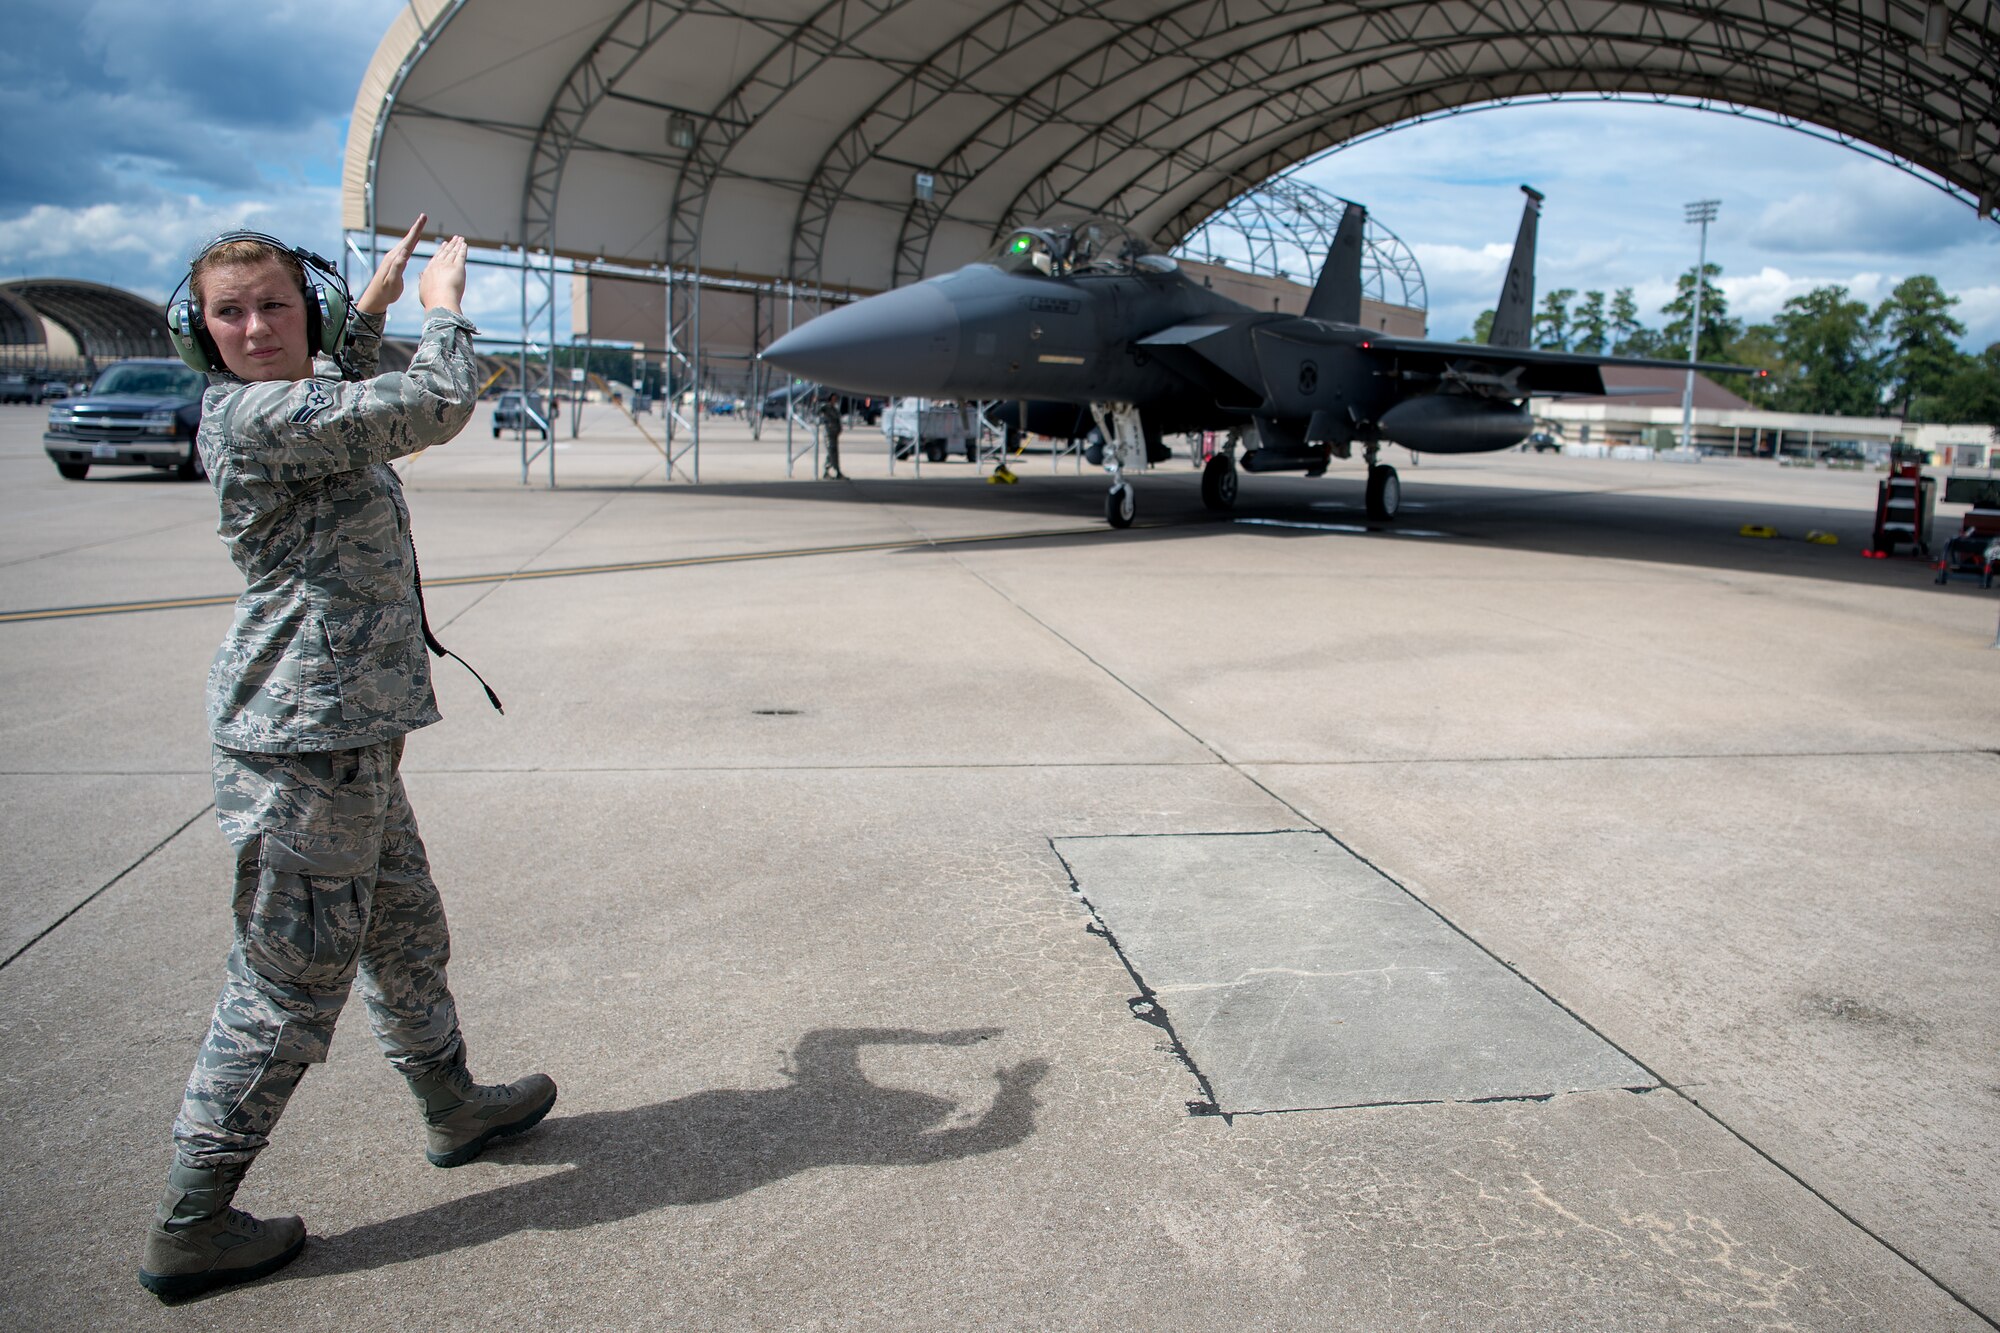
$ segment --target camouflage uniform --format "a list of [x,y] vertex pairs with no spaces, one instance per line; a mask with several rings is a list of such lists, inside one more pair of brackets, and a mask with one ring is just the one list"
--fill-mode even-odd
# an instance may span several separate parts
[[391,460],[452,439],[470,417],[478,387],[468,320],[432,309],[408,372],[377,376],[381,321],[357,314],[346,370],[320,358],[313,379],[250,384],[229,375],[212,376],[197,444],[221,504],[219,532],[248,584],[207,682],[218,822],[236,853],[235,940],[210,1030],[189,1082],[174,1132],[181,1160],[200,1168],[247,1162],[258,1152],[307,1066],[325,1060],[336,1021],[358,973],[378,1043],[405,1076],[420,1076],[459,1059],[462,1043],[445,973],[450,947],[443,910],[398,772],[405,733],[438,720],[416,596],[408,511]]
[[839,442],[843,423],[838,405],[833,398],[826,398],[817,410],[825,445],[825,459],[822,474],[823,478],[844,479],[839,460]]

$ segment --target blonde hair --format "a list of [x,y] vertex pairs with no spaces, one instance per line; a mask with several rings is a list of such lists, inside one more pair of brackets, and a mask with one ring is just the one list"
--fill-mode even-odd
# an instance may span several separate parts
[[197,309],[206,309],[202,283],[206,275],[213,270],[232,267],[251,267],[267,262],[277,263],[301,291],[306,286],[303,266],[297,256],[260,241],[249,239],[225,241],[199,255],[191,267],[189,281],[190,291]]

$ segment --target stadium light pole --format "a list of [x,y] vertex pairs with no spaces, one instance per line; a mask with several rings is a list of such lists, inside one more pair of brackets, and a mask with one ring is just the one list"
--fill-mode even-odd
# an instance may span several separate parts
[[1695,375],[1693,364],[1697,359],[1702,299],[1705,282],[1706,235],[1709,224],[1716,218],[1721,200],[1707,199],[1685,205],[1685,222],[1700,225],[1700,243],[1698,263],[1695,278],[1688,358],[1690,365],[1686,376],[1683,399],[1683,416],[1680,445],[1683,450],[1692,449],[1692,404]]

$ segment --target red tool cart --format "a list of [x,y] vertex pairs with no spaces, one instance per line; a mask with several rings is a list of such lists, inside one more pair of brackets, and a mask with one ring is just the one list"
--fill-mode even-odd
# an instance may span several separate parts
[[1899,454],[1892,459],[1889,474],[1878,484],[1878,499],[1871,548],[1865,553],[1880,559],[1894,554],[1898,546],[1912,547],[1911,554],[1921,558],[1929,556],[1932,521],[1936,500],[1936,481],[1923,473],[1921,463],[1913,457]]

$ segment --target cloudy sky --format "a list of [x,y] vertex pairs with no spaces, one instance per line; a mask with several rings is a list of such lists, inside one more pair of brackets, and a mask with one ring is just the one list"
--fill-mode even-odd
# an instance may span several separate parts
[[[1433,334],[1458,337],[1497,293],[1525,181],[1546,193],[1537,288],[1633,289],[1650,320],[1695,256],[1696,232],[1681,220],[1684,202],[1709,196],[1723,201],[1709,256],[1722,267],[1733,314],[1760,321],[1809,286],[1837,282],[1874,301],[1909,274],[1931,273],[1958,297],[1971,348],[2000,340],[2000,229],[1929,186],[1844,148],[1737,118],[1668,107],[1582,102],[1466,114],[1391,134],[1326,157],[1306,169],[1308,179],[1369,206],[1418,256],[1428,283]],[[201,240],[233,225],[272,231],[333,257],[339,244],[338,191],[346,128],[359,78],[401,0],[275,1],[254,7],[214,0],[10,0],[0,60],[0,277],[65,276],[111,283],[163,300]],[[475,271],[470,312],[496,334],[518,319],[518,288],[504,273]]]

